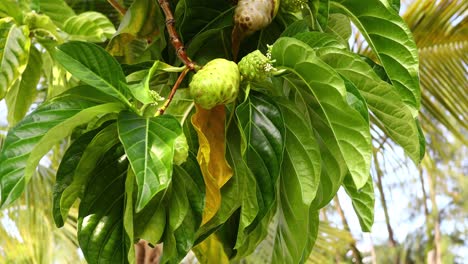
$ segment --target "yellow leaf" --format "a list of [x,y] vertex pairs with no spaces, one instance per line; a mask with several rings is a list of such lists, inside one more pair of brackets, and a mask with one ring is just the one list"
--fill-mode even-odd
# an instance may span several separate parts
[[222,243],[220,242],[215,234],[212,234],[201,243],[195,247],[193,249],[199,263],[204,264],[214,263],[221,264],[229,264],[229,259],[224,250]]
[[198,135],[199,143],[199,151],[197,157],[204,179],[206,187],[206,191],[205,206],[202,220],[202,224],[208,222],[217,212],[221,204],[221,194],[220,189],[232,176],[232,170],[225,158],[226,145],[225,138],[225,124],[226,114],[224,105],[220,105],[208,110],[196,105],[197,110],[192,119],[192,123]]

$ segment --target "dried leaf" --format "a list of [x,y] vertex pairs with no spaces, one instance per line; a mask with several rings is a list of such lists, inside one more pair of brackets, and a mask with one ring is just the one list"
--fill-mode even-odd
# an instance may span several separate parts
[[220,190],[223,185],[232,177],[233,173],[231,168],[226,160],[225,155],[226,142],[225,141],[225,124],[226,114],[224,105],[216,106],[210,110],[206,110],[196,104],[197,111],[192,118],[192,123],[198,135],[199,143],[199,151],[197,157],[204,179],[206,187],[205,210],[204,209],[202,224],[206,223],[215,215],[219,208],[221,203],[221,195]]

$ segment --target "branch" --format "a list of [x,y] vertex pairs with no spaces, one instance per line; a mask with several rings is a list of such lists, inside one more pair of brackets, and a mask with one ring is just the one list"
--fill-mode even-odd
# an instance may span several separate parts
[[186,53],[184,45],[180,39],[175,27],[175,20],[171,10],[170,5],[168,0],[158,0],[160,6],[164,13],[166,18],[165,22],[171,42],[176,51],[177,55],[187,67],[190,70],[195,70],[196,65],[191,60]]
[[126,14],[127,10],[116,0],[107,0],[111,6],[112,5],[122,16]]
[[169,106],[178,88],[183,80],[187,74],[191,69],[187,67],[179,76],[170,93],[168,99],[167,99],[162,107],[158,109],[157,113],[154,115],[157,116],[163,115],[166,110]]

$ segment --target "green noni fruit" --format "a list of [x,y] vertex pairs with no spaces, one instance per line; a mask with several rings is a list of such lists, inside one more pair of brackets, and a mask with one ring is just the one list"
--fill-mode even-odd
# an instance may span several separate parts
[[209,62],[200,70],[194,75],[189,85],[190,93],[196,103],[205,109],[210,109],[218,105],[231,103],[236,99],[239,91],[240,79],[240,75],[238,67],[236,63],[224,59],[218,58]]
[[184,134],[180,134],[175,140],[174,145],[174,152],[173,163],[176,165],[180,165],[184,163],[187,159],[189,150],[189,147],[186,138]]
[[251,81],[262,81],[268,76],[268,72],[272,69],[271,60],[258,50],[256,50],[243,57],[242,59],[238,64],[240,73],[243,79]]

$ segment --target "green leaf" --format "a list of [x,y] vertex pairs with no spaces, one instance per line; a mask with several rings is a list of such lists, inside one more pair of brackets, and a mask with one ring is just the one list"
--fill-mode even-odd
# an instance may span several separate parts
[[331,6],[350,17],[353,22],[357,27],[365,38],[383,66],[391,80],[393,85],[405,102],[417,110],[420,106],[421,94],[419,84],[419,74],[418,50],[411,34],[410,30],[398,13],[389,5],[380,0],[370,0],[364,6],[360,0],[341,0],[338,2],[331,2]]
[[[318,211],[310,209],[308,205],[303,203],[300,188],[300,184],[297,177],[290,178],[281,176],[280,181],[280,187],[276,229],[273,235],[275,238],[271,263],[291,264],[302,263],[307,259],[312,249],[318,234],[318,228],[319,224]],[[286,160],[282,172],[288,173],[287,169],[291,169],[292,164]]]
[[259,223],[266,214],[271,209],[276,198],[277,186],[277,181],[280,174],[285,145],[285,133],[286,135],[285,121],[280,110],[274,101],[270,98],[264,95],[251,93],[245,102],[237,107],[236,113],[242,133],[245,138],[242,151],[246,163],[253,174],[257,183],[257,193],[258,213],[255,219],[248,227],[251,231]]
[[59,27],[62,27],[66,20],[71,17],[75,16],[75,13],[71,7],[67,5],[66,1],[62,0],[39,0],[39,5],[37,10],[36,11],[40,13],[42,13],[50,17],[55,24]]
[[0,19],[0,100],[3,99],[10,88],[22,74],[26,68],[28,61],[31,42],[29,35],[29,29],[25,26],[17,26],[11,17]]
[[419,160],[422,161],[423,157],[424,158],[426,150],[426,142],[424,134],[420,123],[418,119],[416,117],[415,121],[418,131],[419,140],[420,152]]
[[295,177],[299,184],[302,201],[305,205],[310,205],[315,197],[320,180],[321,164],[321,160],[319,148],[314,132],[307,114],[305,114],[297,107],[295,103],[285,100],[276,100],[279,106],[286,123],[286,135],[285,150],[283,162],[283,166],[288,165],[288,170],[282,170],[282,177],[290,178]]
[[10,204],[20,196],[29,180],[34,172],[39,161],[52,147],[65,137],[69,135],[75,127],[86,123],[99,114],[121,110],[121,105],[113,103],[98,105],[94,102],[80,99],[69,96],[64,96],[43,105],[29,115],[10,131],[6,139],[0,155],[0,175],[1,205],[4,206]]
[[331,34],[327,33],[315,32],[303,32],[305,33],[300,33],[294,36],[293,37],[307,44],[311,47],[315,49],[323,47],[334,47],[340,49],[347,49],[347,46],[337,40],[336,37]]
[[91,11],[82,13],[76,16],[71,17],[66,20],[62,28],[65,32],[69,34],[71,40],[77,40],[93,42],[103,42],[113,36],[116,32],[114,27],[111,21],[107,17],[100,13]]
[[128,105],[130,104],[127,99],[128,94],[127,89],[124,84],[126,80],[122,70],[118,62],[102,48],[96,45],[91,43],[72,41],[58,46],[55,55],[56,59],[71,73],[77,78]]
[[70,164],[64,164],[63,170],[61,170],[62,164],[61,164],[57,173],[56,185],[57,187],[53,194],[58,198],[54,200],[54,207],[59,211],[54,211],[55,219],[64,219],[66,218],[71,207],[78,197],[82,197],[84,188],[97,164],[110,149],[119,143],[117,131],[116,122],[99,131],[86,147],[80,157],[78,162],[74,162]]
[[127,263],[127,256],[128,248],[132,246],[133,241],[128,241],[124,228],[123,218],[125,207],[125,182],[128,165],[128,161],[121,158],[124,153],[120,146],[110,150],[96,168],[93,172],[92,176],[86,187],[79,209],[78,228],[78,239],[80,247],[88,263]]
[[312,203],[311,209],[317,210],[324,207],[331,201],[338,191],[345,176],[348,172],[346,165],[335,137],[333,131],[330,127],[328,122],[323,118],[324,114],[317,102],[310,93],[306,92],[307,87],[305,83],[288,75],[285,78],[292,89],[291,97],[295,98],[295,104],[304,114],[304,118],[310,121],[314,130],[316,140],[320,149],[321,160],[322,162],[320,176],[320,181],[314,201]]
[[281,37],[293,37],[298,34],[301,33],[305,32],[309,32],[309,28],[307,24],[304,20],[298,20],[296,21],[295,21],[291,24],[282,32]]
[[359,220],[360,225],[363,232],[371,232],[374,219],[374,207],[375,201],[372,176],[369,178],[364,187],[360,189],[356,189],[353,183],[352,179],[349,175],[345,177],[343,182],[343,186],[345,190],[348,195],[352,200],[352,204],[355,212]]
[[166,197],[167,189],[163,192],[159,192],[148,204],[145,208],[138,213],[134,212],[133,225],[134,223],[134,239],[143,239],[154,245],[160,242],[167,227],[168,223],[165,204],[168,198]]
[[17,23],[21,23],[23,20],[23,12],[16,1],[14,0],[2,0],[0,3],[0,17],[12,17]]
[[420,145],[418,139],[418,129],[414,120],[411,110],[403,101],[392,86],[384,81],[374,72],[372,68],[357,55],[349,52],[332,48],[324,48],[317,52],[318,56],[337,71],[358,88],[365,99],[370,109],[377,119],[382,125],[385,132],[398,144],[403,147],[407,154],[418,164],[420,160]]
[[[181,166],[175,166],[173,177],[172,186],[177,186],[182,192],[174,192],[171,198],[171,202],[178,196],[186,197],[188,204],[188,208],[180,225],[174,230],[173,227],[165,231],[173,235],[173,243],[169,243],[167,239],[164,240],[164,250],[161,263],[166,263],[166,261],[172,263],[179,263],[187,254],[190,251],[194,244],[196,232],[201,224],[204,204],[204,194],[205,194],[203,178],[195,156],[191,154],[186,162]],[[180,216],[169,207],[168,210],[169,219],[172,219],[174,214],[177,219]]]
[[11,127],[17,124],[27,113],[31,105],[37,97],[37,85],[41,76],[42,64],[41,53],[33,46],[30,51],[29,60],[27,67],[21,76],[16,82],[7,94],[5,98],[8,110],[8,122]]
[[350,20],[347,16],[339,13],[335,13],[330,15],[329,22],[327,27],[325,31],[326,33],[330,33],[340,40],[341,43],[347,47],[349,46],[349,42],[348,42],[352,34],[352,30]]
[[53,195],[53,215],[55,223],[57,227],[62,227],[64,224],[64,216],[62,218],[60,201],[64,190],[70,185],[73,180],[73,176],[76,168],[85,150],[88,145],[99,131],[97,128],[96,130],[90,131],[82,135],[76,140],[72,143],[63,156],[56,174],[56,181],[54,186]]
[[233,9],[228,1],[210,0],[184,0],[178,2],[175,13],[175,17],[178,30],[186,43],[196,35],[213,28],[220,28],[222,24],[228,23],[232,25],[232,14]]
[[135,248],[133,244],[135,240],[134,237],[133,208],[133,199],[135,176],[129,165],[127,168],[127,175],[125,185],[125,190],[126,200],[124,213],[123,218],[123,222],[124,228],[130,242],[128,248],[127,259],[129,263],[135,263],[136,258],[135,253]]
[[306,88],[307,92],[312,94],[317,102],[321,117],[332,130],[332,134],[340,149],[341,153],[357,187],[360,188],[366,183],[370,166],[370,161],[372,153],[370,131],[369,126],[364,118],[355,110],[346,103],[346,88],[344,82],[335,71],[316,56],[314,50],[304,43],[298,40],[290,38],[281,38],[273,45],[272,54],[272,58],[277,60],[275,66],[280,69],[285,69],[301,79]]
[[136,212],[140,212],[157,193],[167,188],[171,181],[173,166],[174,144],[174,140],[182,133],[182,129],[179,123],[174,117],[166,115],[152,118],[144,118],[129,112],[123,112],[119,115],[118,124],[119,137],[124,147],[133,170],[135,172],[138,189],[136,208]]

